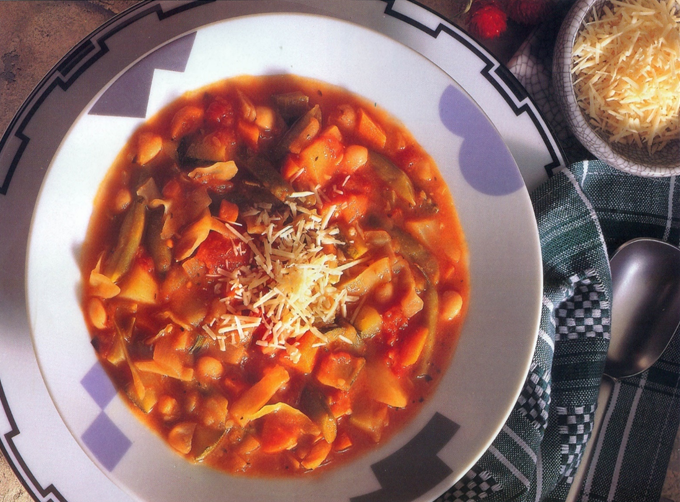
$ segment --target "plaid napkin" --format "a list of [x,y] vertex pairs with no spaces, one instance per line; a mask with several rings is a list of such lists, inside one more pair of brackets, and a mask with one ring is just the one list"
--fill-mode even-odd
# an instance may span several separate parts
[[[675,191],[675,178],[645,179],[621,173],[598,161],[583,161],[575,164],[556,175],[532,194],[543,254],[544,280],[543,307],[537,346],[526,384],[510,417],[491,447],[461,481],[438,500],[443,501],[564,501],[587,442],[591,436],[598,391],[609,341],[611,284],[608,257],[622,243],[632,238],[644,236],[659,238],[677,245],[680,240],[680,189]],[[675,337],[661,359],[649,370],[638,376],[616,383],[607,409],[596,411],[605,414],[603,446],[586,477],[581,501],[645,502],[659,500],[674,439],[680,424],[680,337]]]
[[600,435],[602,445],[584,479],[580,502],[648,502],[659,501],[674,440],[680,424],[680,336],[676,336],[661,358],[649,371],[615,384],[606,410],[595,410],[610,334],[611,278],[607,259],[625,241],[646,235],[680,245],[680,187],[676,190],[675,177],[656,179],[641,178],[624,174],[598,161],[582,161],[590,155],[570,133],[556,103],[551,86],[552,49],[562,18],[574,0],[557,0],[556,15],[537,30],[507,66],[528,91],[554,131],[570,161],[579,161],[555,175],[531,194],[542,247],[544,275],[543,307],[537,346],[525,387],[502,431],[482,458],[456,485],[437,501],[564,502],[593,429],[594,412],[606,414]]

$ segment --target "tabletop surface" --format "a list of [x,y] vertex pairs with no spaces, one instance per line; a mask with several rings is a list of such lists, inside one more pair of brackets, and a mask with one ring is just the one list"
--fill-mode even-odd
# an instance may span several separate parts
[[[4,131],[15,114],[33,89],[54,65],[74,46],[86,36],[109,19],[137,2],[133,0],[91,0],[75,2],[14,0],[0,2],[0,134]],[[480,40],[502,63],[506,63],[530,33],[530,28],[510,23],[507,30],[500,38],[489,41]],[[4,456],[0,455],[0,502],[28,502],[32,500],[15,475]],[[680,502],[680,434],[677,435],[662,494],[669,502]],[[465,19],[455,17],[462,0],[419,0],[420,3],[453,22],[464,27]]]

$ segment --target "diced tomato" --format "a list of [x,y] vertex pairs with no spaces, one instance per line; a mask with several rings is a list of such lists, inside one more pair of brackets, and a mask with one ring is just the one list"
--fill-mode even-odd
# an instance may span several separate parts
[[404,314],[400,306],[393,306],[382,315],[383,319],[383,328],[382,328],[385,338],[385,342],[389,345],[394,345],[398,338],[398,332],[407,326],[409,319]]
[[296,446],[301,433],[295,423],[292,423],[285,414],[273,413],[265,416],[262,431],[261,442],[263,451],[267,453],[273,453],[287,450]]
[[350,437],[347,433],[343,431],[338,436],[333,444],[333,449],[336,451],[343,451],[349,449],[353,444],[353,443]]
[[234,112],[232,103],[222,98],[217,98],[208,105],[205,116],[206,123],[210,126],[215,128],[220,127],[231,127],[234,123]]
[[339,389],[329,389],[327,392],[329,406],[335,418],[338,418],[342,416],[351,414],[352,410],[350,393]]
[[400,345],[396,345],[388,348],[384,355],[385,359],[384,365],[389,368],[392,373],[398,377],[401,377],[407,373],[409,369],[401,364]]
[[216,273],[218,269],[222,269],[232,271],[250,261],[250,252],[246,247],[231,239],[225,237],[215,232],[210,232],[207,238],[198,248],[196,254],[196,258],[204,263],[211,274]]

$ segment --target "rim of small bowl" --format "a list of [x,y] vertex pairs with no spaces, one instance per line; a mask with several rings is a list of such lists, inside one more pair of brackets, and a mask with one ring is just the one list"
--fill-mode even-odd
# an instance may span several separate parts
[[[571,72],[574,42],[587,17],[595,7],[599,9],[610,0],[577,0],[567,14],[559,30],[555,44],[552,73],[555,95],[571,131],[583,146],[599,159],[615,168],[630,174],[646,177],[665,177],[680,174],[680,140],[674,140],[663,148],[663,157],[649,155],[645,149],[621,144],[614,145],[607,140],[604,133],[596,131],[589,123],[587,118],[577,102]],[[626,149],[640,156],[634,159],[626,153]]]

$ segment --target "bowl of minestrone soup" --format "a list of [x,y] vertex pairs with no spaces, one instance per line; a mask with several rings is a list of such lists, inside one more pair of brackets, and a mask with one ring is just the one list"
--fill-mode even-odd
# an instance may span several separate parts
[[[160,46],[107,85],[77,120],[51,164],[35,211],[28,262],[28,295],[36,353],[53,400],[75,438],[103,472],[137,499],[167,501],[227,497],[231,500],[318,500],[434,500],[465,474],[493,440],[512,408],[526,375],[535,340],[541,295],[540,249],[529,198],[514,160],[486,116],[457,83],[426,59],[389,38],[359,26],[319,16],[281,14],[238,18],[207,26]],[[184,72],[155,72],[143,118],[124,116],[116,97],[135,92],[128,79],[146,60],[159,55],[186,58]],[[324,34],[315,46],[299,34],[312,31]]]

